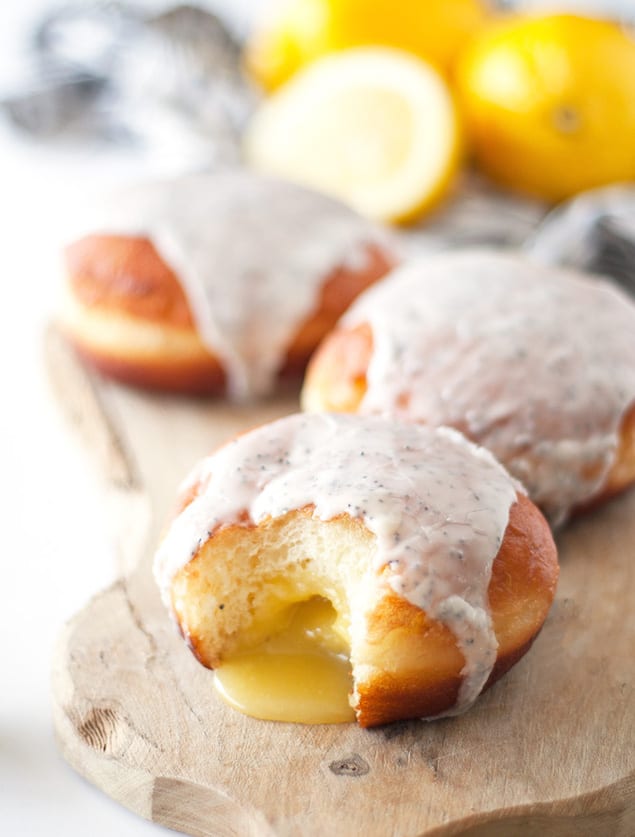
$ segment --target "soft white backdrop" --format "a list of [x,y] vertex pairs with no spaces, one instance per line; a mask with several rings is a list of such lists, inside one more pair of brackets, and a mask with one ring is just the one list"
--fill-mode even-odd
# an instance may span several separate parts
[[[54,308],[57,289],[56,256],[67,218],[87,196],[114,182],[142,174],[147,161],[86,148],[56,149],[24,139],[0,122],[0,357],[2,361],[1,433],[2,532],[0,633],[0,833],[4,837],[50,835],[109,837],[156,835],[163,831],[124,810],[71,772],[55,749],[50,720],[49,682],[51,653],[61,625],[96,591],[113,580],[114,562],[109,544],[108,521],[101,508],[98,479],[66,424],[48,388],[43,359],[42,334]],[[43,0],[4,0],[0,12],[0,77],[4,86],[19,67],[22,56],[22,35],[31,20],[47,3]],[[241,28],[267,4],[267,0],[217,0],[208,5],[225,10]],[[619,3],[580,2],[577,6],[616,7]],[[622,8],[635,11],[635,0],[621,0]]]
[[[62,624],[96,592],[114,578],[114,558],[109,543],[109,524],[101,509],[98,479],[50,394],[44,367],[42,334],[54,308],[57,290],[56,256],[67,219],[87,196],[113,182],[142,174],[144,161],[89,149],[54,149],[18,136],[0,121],[0,256],[1,260],[0,329],[3,386],[0,411],[2,527],[0,634],[0,833],[5,837],[39,837],[44,834],[71,837],[128,837],[169,833],[132,815],[73,773],[56,751],[50,719],[50,663],[53,646]],[[0,76],[4,88],[21,64],[23,31],[46,3],[41,0],[6,0],[0,6]],[[209,4],[217,7],[225,5],[239,25],[244,25],[263,0],[233,0]]]

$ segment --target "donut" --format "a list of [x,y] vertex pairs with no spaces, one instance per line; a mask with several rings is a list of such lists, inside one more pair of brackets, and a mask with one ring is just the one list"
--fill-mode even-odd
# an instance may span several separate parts
[[269,395],[281,378],[300,377],[313,349],[360,292],[384,275],[397,261],[388,235],[336,200],[287,182],[238,171],[199,174],[137,185],[112,196],[84,226],[86,233],[66,247],[60,324],[81,355],[106,375],[137,386],[181,393],[226,395],[237,401]]
[[443,254],[398,268],[376,288],[363,294],[319,347],[307,371],[302,396],[303,409],[395,415],[403,420],[457,428],[472,440],[488,448],[525,487],[531,497],[555,525],[621,491],[635,481],[635,304],[610,282],[567,270],[539,266],[519,255],[483,250]]
[[452,429],[427,427],[383,417],[324,413],[291,415],[237,437],[198,464],[182,485],[178,509],[156,553],[153,571],[164,601],[197,659],[214,672],[220,695],[244,713],[271,720],[322,723],[356,720],[364,728],[410,718],[431,718],[463,712],[528,650],[545,620],[554,596],[558,573],[556,549],[545,517],[492,455]]

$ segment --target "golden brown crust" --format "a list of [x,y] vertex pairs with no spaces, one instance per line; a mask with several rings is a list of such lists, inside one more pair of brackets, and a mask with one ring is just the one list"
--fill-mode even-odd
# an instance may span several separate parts
[[614,463],[608,475],[602,493],[593,499],[592,504],[599,503],[623,491],[635,482],[635,401],[624,416],[620,430],[618,447]]
[[[62,315],[62,326],[85,360],[106,374],[123,382],[143,387],[191,394],[221,394],[225,391],[226,379],[221,361],[200,341],[186,297],[177,276],[161,259],[148,239],[118,236],[90,235],[72,244],[64,251],[68,275],[68,300]],[[360,271],[342,265],[326,277],[316,309],[299,328],[289,347],[279,378],[296,377],[302,373],[314,348],[358,295],[394,267],[395,260],[388,252],[373,244],[367,246],[368,258]]]
[[65,264],[71,290],[77,301],[88,308],[96,308],[178,328],[195,328],[184,292],[176,275],[163,261],[150,241],[141,237],[127,237],[111,235],[89,235],[69,245],[65,250]]
[[183,360],[177,356],[156,358],[136,357],[132,354],[127,357],[111,355],[88,348],[80,341],[71,338],[78,355],[88,364],[107,377],[142,389],[157,390],[178,394],[201,396],[217,394],[225,391],[225,374],[217,360],[203,352]]
[[305,320],[289,350],[287,364],[293,356],[301,356],[303,369],[310,356],[324,336],[333,329],[343,313],[359,295],[393,268],[396,264],[394,258],[388,253],[375,245],[367,245],[368,258],[362,271],[343,266],[339,267],[326,277],[315,312]]
[[[371,327],[364,323],[351,329],[339,328],[328,335],[315,352],[308,366],[302,393],[302,399],[305,409],[352,413],[358,410],[366,392],[366,377],[373,350],[373,337]],[[593,508],[629,487],[635,483],[635,401],[625,414],[619,431],[619,440],[614,464],[607,475],[600,491],[587,503],[573,510],[573,515]],[[467,424],[456,427],[469,438],[469,428]]]
[[[373,673],[356,682],[356,711],[360,726],[369,727],[402,719],[434,716],[451,708],[456,703],[464,660],[449,629],[428,617],[426,613],[390,591],[382,597],[367,618],[366,635],[354,652],[354,673],[371,668]],[[490,686],[524,655],[541,629],[554,597],[558,576],[557,553],[549,527],[540,512],[526,496],[519,494],[510,511],[509,521],[501,547],[493,565],[489,596],[493,624],[499,644],[497,660],[486,687]],[[199,607],[190,597],[209,597],[210,591],[205,585],[205,561],[212,560],[207,547],[217,536],[221,545],[215,554],[222,555],[227,543],[244,537],[245,527],[236,525],[219,530],[175,577],[172,586],[176,617],[181,631],[197,658],[209,668],[216,666],[223,655],[202,630],[195,627],[187,616]],[[200,487],[193,485],[180,499],[180,510],[188,505],[198,493]],[[250,534],[278,524],[266,521],[258,527],[246,526]],[[296,516],[311,517],[311,508],[291,513]],[[358,527],[360,522],[346,518],[348,527]]]
[[325,338],[313,355],[307,369],[302,395],[305,406],[311,409],[314,402],[321,410],[339,412],[356,412],[366,392],[366,376],[373,349],[373,340],[371,327],[367,324],[362,324],[350,329],[340,328],[335,330]]
[[[357,709],[359,725],[369,727],[395,720],[435,716],[456,704],[464,661],[451,632],[413,605],[393,594],[384,600],[368,621],[367,661],[384,669],[358,687],[359,700]],[[501,547],[493,565],[489,591],[489,600],[493,624],[499,644],[497,660],[485,688],[489,687],[526,653],[543,625],[554,597],[559,573],[556,549],[548,525],[534,504],[523,495],[518,495],[517,502],[510,510],[510,519]]]

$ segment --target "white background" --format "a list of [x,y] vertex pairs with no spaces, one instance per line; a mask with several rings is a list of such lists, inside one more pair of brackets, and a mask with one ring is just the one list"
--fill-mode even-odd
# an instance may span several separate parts
[[[51,726],[49,690],[51,653],[61,625],[96,591],[113,580],[114,560],[108,541],[108,523],[101,511],[98,481],[48,389],[43,360],[42,333],[54,309],[57,290],[56,256],[67,217],[89,192],[142,171],[141,161],[85,149],[53,149],[17,136],[0,123],[0,357],[2,361],[1,431],[2,539],[0,591],[0,833],[3,837],[49,835],[105,837],[156,835],[164,831],[135,817],[75,775],[56,752]],[[5,81],[19,65],[23,31],[45,0],[4,0],[0,5],[0,73]],[[210,6],[224,7],[243,25],[267,0],[218,0]],[[623,8],[633,9],[633,0],[623,0]]]
[[[114,558],[109,543],[108,522],[101,510],[98,478],[49,391],[43,356],[43,331],[55,307],[58,276],[55,262],[66,221],[86,195],[116,181],[141,174],[141,161],[85,149],[54,149],[16,135],[0,121],[0,355],[2,366],[2,394],[0,398],[0,463],[2,552],[0,559],[0,834],[4,837],[38,837],[43,834],[70,837],[136,837],[170,833],[131,814],[73,773],[56,751],[50,716],[50,664],[53,647],[62,624],[114,577]],[[45,3],[25,0],[2,0],[0,7],[0,74],[5,85],[21,61],[21,34]],[[257,0],[229,0],[230,13],[243,21],[262,3]]]

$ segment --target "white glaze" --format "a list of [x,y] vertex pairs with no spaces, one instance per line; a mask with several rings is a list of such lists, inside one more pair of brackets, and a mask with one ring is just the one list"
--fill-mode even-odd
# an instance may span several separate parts
[[635,399],[635,307],[628,298],[608,283],[564,270],[538,266],[518,256],[485,251],[466,251],[417,261],[397,270],[380,285],[361,296],[341,321],[346,328],[369,322],[373,337],[373,351],[367,374],[367,389],[359,410],[363,413],[392,413],[404,419],[457,427],[488,449],[527,487],[529,494],[557,524],[565,520],[572,508],[587,501],[600,489],[614,461],[622,418]]
[[237,401],[265,395],[272,390],[289,346],[303,322],[314,312],[324,280],[335,269],[341,266],[363,269],[368,256],[367,244],[386,245],[387,236],[352,210],[331,198],[290,183],[239,171],[189,175],[169,180],[140,184],[116,194],[90,218],[91,232],[147,237],[181,281],[202,340],[213,354],[221,359],[228,377],[228,395]]
[[478,697],[496,661],[497,641],[493,631],[487,596],[492,564],[502,540],[519,487],[488,451],[475,446],[454,430],[427,428],[376,417],[322,414],[290,416],[241,436],[198,465],[185,485],[202,484],[202,492],[173,522],[155,558],[155,577],[169,606],[171,580],[217,528],[239,522],[245,509],[254,523],[311,505],[317,518],[326,521],[344,513],[361,520],[377,539],[376,555],[369,557],[369,570],[390,566],[388,582],[394,591],[452,630],[465,659],[464,677],[455,711],[464,711]]

